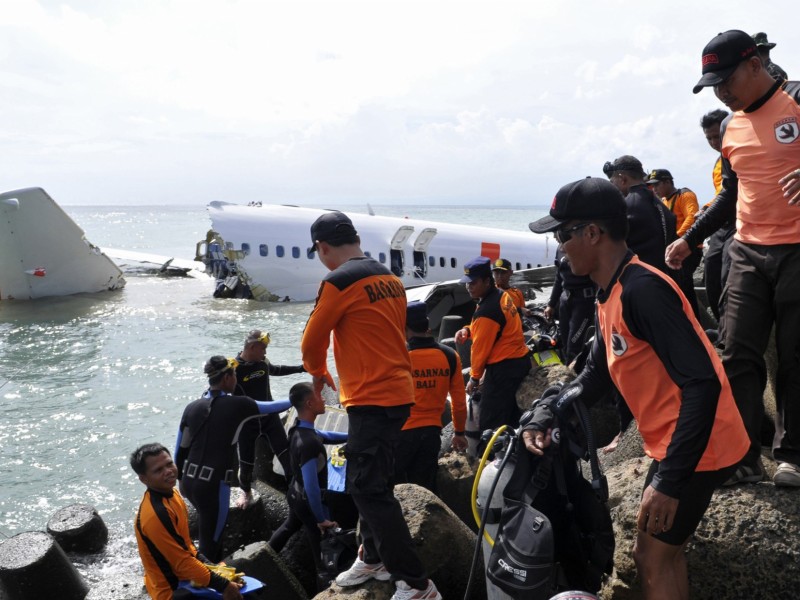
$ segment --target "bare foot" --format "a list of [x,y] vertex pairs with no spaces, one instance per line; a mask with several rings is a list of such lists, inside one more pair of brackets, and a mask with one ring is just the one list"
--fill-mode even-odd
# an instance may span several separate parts
[[617,448],[622,437],[622,432],[619,432],[613,439],[609,444],[601,449],[602,453],[607,454],[615,451]]

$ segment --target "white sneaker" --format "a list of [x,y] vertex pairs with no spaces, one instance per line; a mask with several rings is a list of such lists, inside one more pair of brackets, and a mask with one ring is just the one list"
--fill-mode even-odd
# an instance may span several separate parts
[[423,590],[416,589],[411,587],[403,580],[398,580],[396,583],[396,591],[390,600],[442,600],[442,596],[438,591],[434,583],[429,579],[427,587]]
[[773,479],[775,486],[792,487],[800,487],[800,467],[791,463],[783,462],[779,464]]
[[371,579],[375,579],[381,581],[388,581],[391,576],[382,563],[368,564],[362,561],[360,554],[353,564],[348,570],[341,573],[335,578],[335,583],[341,587],[350,587],[359,585]]

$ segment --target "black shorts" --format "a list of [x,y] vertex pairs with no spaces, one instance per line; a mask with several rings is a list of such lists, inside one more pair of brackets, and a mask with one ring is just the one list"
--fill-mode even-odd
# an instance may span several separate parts
[[[714,492],[718,487],[732,475],[737,465],[733,465],[716,471],[694,472],[682,490],[673,525],[669,531],[654,535],[656,539],[671,545],[682,545],[694,533],[709,505]],[[659,461],[653,460],[645,480],[643,491],[648,487],[659,467]]]

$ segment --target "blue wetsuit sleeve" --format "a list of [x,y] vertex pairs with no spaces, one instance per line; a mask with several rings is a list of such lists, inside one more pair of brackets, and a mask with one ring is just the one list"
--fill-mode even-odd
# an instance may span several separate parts
[[325,443],[329,444],[333,444],[342,443],[347,441],[347,433],[343,432],[336,432],[324,430],[315,430],[315,431],[323,441]]
[[318,479],[316,467],[316,460],[308,460],[301,468],[303,479],[303,486],[305,490],[307,502],[318,524],[327,520],[323,506],[321,496],[321,492]]
[[290,402],[287,398],[286,400],[264,401],[254,401],[257,405],[260,414],[268,414],[284,412],[292,406]]

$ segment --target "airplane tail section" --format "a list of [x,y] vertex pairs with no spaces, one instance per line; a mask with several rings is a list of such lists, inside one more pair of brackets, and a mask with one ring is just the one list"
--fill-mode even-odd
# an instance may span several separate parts
[[121,271],[101,250],[87,241],[83,231],[42,188],[29,188],[0,194],[0,300],[13,299],[20,300],[119,289],[126,284]]

